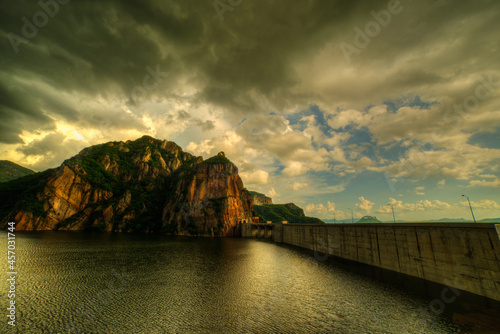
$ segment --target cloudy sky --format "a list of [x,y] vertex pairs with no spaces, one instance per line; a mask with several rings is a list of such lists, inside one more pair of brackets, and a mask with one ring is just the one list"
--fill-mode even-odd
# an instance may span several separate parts
[[57,166],[84,147],[102,142],[135,139],[145,134],[174,141],[188,151],[206,158],[222,150],[238,167],[247,188],[269,194],[275,203],[294,202],[306,209],[306,214],[327,219],[355,216],[373,215],[382,220],[392,220],[391,203],[398,219],[411,220],[472,217],[463,194],[470,196],[477,219],[500,217],[500,2],[492,0],[356,1],[308,0],[291,2],[284,0],[188,0],[94,1],[72,0],[0,1],[0,157],[39,171]]

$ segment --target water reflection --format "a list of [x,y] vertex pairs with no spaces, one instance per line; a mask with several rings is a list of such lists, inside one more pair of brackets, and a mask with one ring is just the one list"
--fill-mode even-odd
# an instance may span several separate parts
[[[416,316],[428,302],[362,276],[350,273],[334,265],[316,261],[304,252],[257,240],[237,239],[183,238],[123,234],[39,232],[18,234],[17,240],[18,262],[18,331],[26,333],[78,333],[148,333],[221,332],[358,333],[455,333],[459,330],[445,318],[431,319],[424,321]],[[1,244],[6,245],[6,235],[1,233]],[[2,290],[7,284],[2,281]]]

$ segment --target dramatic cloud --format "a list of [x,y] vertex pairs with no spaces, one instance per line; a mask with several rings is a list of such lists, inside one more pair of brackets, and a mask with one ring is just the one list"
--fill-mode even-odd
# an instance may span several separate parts
[[[109,141],[135,139],[145,134],[174,141],[191,153],[207,157],[222,151],[238,166],[246,186],[276,196],[276,200],[300,202],[328,218],[332,213],[327,205],[333,201],[347,213],[362,195],[375,201],[371,205],[384,206],[388,199],[403,196],[417,207],[423,195],[436,199],[454,198],[467,186],[477,201],[498,200],[500,145],[500,64],[497,59],[500,2],[486,0],[470,1],[360,1],[309,0],[291,4],[286,1],[243,1],[231,11],[217,12],[211,1],[184,0],[103,1],[50,1],[51,9],[35,1],[21,0],[1,3],[0,40],[0,157],[37,170],[54,167],[87,146]],[[391,18],[383,24],[372,14],[389,9]],[[355,204],[359,215],[373,208],[363,202]],[[34,14],[47,12],[47,22],[34,21]],[[366,34],[367,25],[375,29]]]

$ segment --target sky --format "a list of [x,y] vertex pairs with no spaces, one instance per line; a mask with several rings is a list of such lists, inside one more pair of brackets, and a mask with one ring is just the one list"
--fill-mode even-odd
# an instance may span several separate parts
[[500,217],[500,170],[500,1],[488,0],[359,1],[307,0],[293,2],[282,0],[186,0],[96,1],[70,0],[12,1],[0,0],[0,157],[39,171],[56,167],[86,146],[112,141],[132,140],[147,135],[176,142],[188,152],[208,158],[222,151],[237,165],[246,188],[272,196],[274,203],[293,202],[304,208],[306,214],[324,219],[374,216],[383,221],[392,220],[392,207],[398,220],[416,221],[444,218],[472,218],[465,195],[469,197],[477,220]]

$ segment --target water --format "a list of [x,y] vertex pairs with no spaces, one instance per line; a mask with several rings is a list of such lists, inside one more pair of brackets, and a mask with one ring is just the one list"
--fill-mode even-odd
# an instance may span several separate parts
[[[7,295],[2,293],[0,304],[3,311],[0,331],[14,333],[276,333],[460,333],[454,324],[444,317],[422,317],[422,310],[428,308],[429,301],[405,293],[398,289],[346,271],[334,264],[317,261],[306,252],[258,240],[243,239],[177,238],[172,237],[118,234],[66,232],[16,233],[17,273],[16,303],[17,317],[15,330],[6,324]],[[0,237],[1,273],[7,272],[7,233],[1,232]],[[9,290],[4,278],[0,287],[3,292]]]

